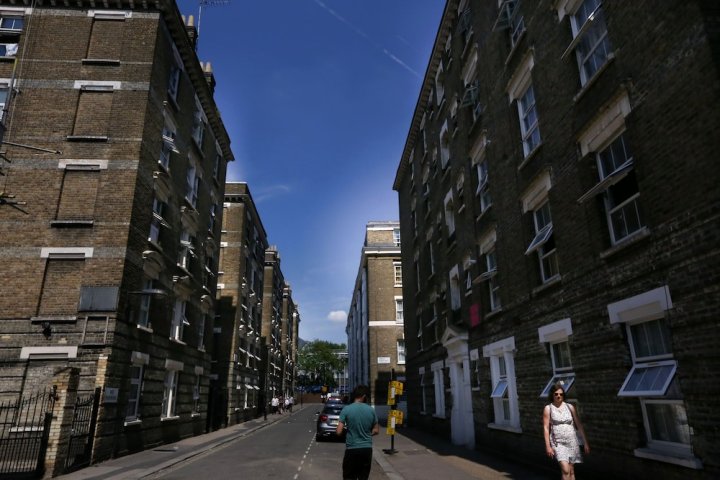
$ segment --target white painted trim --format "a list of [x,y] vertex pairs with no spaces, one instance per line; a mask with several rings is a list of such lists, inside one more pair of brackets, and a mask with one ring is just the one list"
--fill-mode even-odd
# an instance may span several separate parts
[[539,342],[544,343],[554,342],[558,341],[565,340],[572,334],[572,326],[570,318],[566,318],[538,328]]
[[470,350],[469,355],[470,360],[472,361],[479,360],[479,351],[476,347],[475,349]]
[[394,320],[390,321],[369,321],[368,324],[369,327],[378,327],[397,326],[402,326],[402,323],[400,323]]
[[420,375],[424,375],[425,373],[425,368],[424,366],[419,368],[419,373]]
[[136,351],[132,351],[131,356],[131,363],[134,365],[148,365],[149,363],[149,354]]
[[204,371],[204,368],[201,366],[196,366],[195,365],[194,370],[195,375],[203,375]]
[[91,247],[42,247],[40,255],[41,258],[58,259],[79,259],[92,258],[94,249]]
[[487,358],[500,355],[504,352],[511,352],[515,351],[515,347],[514,336],[513,336],[492,343],[487,345],[483,346],[483,357]]
[[478,241],[479,251],[480,249],[480,254],[484,254],[491,250],[495,245],[497,240],[496,235],[496,229],[493,227],[492,229],[480,237]]
[[106,20],[120,20],[124,21],[126,19],[132,18],[132,11],[118,10],[89,10],[87,15],[92,18]]
[[89,87],[110,87],[114,90],[121,90],[121,81],[105,81],[83,80],[75,80],[73,88],[76,89],[83,89]]
[[31,15],[34,9],[30,8],[18,7],[2,6],[0,9],[0,16],[10,16],[27,15]]
[[557,9],[558,18],[558,22],[562,21],[565,15],[573,15],[577,10],[582,2],[582,0],[558,0],[555,4],[553,8]]
[[440,361],[433,362],[431,365],[431,371],[442,370],[440,369],[444,368],[444,360],[438,360]]
[[665,311],[673,307],[671,298],[668,286],[667,285],[624,299],[618,302],[612,303],[607,306],[610,322],[611,324],[622,323],[627,323],[631,324],[655,319],[663,316]]
[[58,169],[65,169],[69,166],[94,166],[102,170],[108,170],[108,160],[102,159],[61,159],[58,163]]
[[623,90],[621,93],[601,108],[592,120],[583,129],[578,137],[578,143],[583,157],[591,152],[599,152],[625,129],[625,118],[629,115],[632,110],[627,92]]
[[538,175],[522,194],[521,197],[523,211],[523,214],[536,209],[548,198],[548,193],[552,186],[549,170],[545,170]]
[[534,66],[534,59],[533,50],[530,49],[525,56],[513,74],[508,83],[506,89],[509,99],[509,103],[511,103],[522,95],[531,83],[531,72]]
[[20,355],[20,359],[58,359],[77,358],[78,346],[30,346],[28,347],[22,347]]
[[169,359],[166,359],[165,364],[165,369],[171,371],[182,371],[184,367],[184,366],[183,362],[181,362]]

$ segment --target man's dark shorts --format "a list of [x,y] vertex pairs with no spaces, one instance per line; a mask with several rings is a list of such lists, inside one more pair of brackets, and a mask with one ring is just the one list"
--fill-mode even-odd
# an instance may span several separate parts
[[345,452],[343,462],[343,480],[367,480],[369,476],[372,462],[372,448],[360,448],[356,449],[346,449]]

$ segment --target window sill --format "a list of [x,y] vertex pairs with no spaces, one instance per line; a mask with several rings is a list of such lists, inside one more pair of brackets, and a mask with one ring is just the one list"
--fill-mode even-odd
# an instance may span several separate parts
[[573,102],[576,103],[581,100],[581,99],[590,88],[596,83],[598,79],[601,75],[611,64],[615,57],[614,53],[611,52],[608,56],[606,61],[595,73],[581,88],[581,89],[573,98]]
[[163,422],[169,422],[176,421],[180,420],[180,416],[176,415],[175,416],[163,417],[161,417],[160,421]]
[[534,288],[531,293],[533,297],[538,295],[548,289],[562,282],[562,276],[559,274],[557,274],[546,281],[546,282],[539,286]]
[[151,334],[154,333],[153,329],[149,326],[145,326],[138,324],[136,326],[138,330],[146,332]]
[[634,455],[637,457],[652,460],[669,463],[693,469],[699,470],[703,468],[702,462],[698,458],[690,456],[687,457],[683,456],[673,456],[667,453],[647,448],[639,448],[634,450]]
[[16,58],[15,56],[1,56],[0,58],[0,62],[3,63],[8,63],[13,62],[17,59]]
[[125,427],[136,426],[142,425],[142,420],[138,419],[135,419],[131,420],[127,420],[123,423]]
[[538,145],[533,148],[524,158],[518,166],[517,169],[519,171],[527,165],[536,155],[543,145],[541,141]]
[[170,342],[185,346],[187,346],[187,343],[175,338],[169,338]]
[[196,412],[197,413],[192,413],[191,416],[192,419],[197,419],[201,418],[201,414]]
[[67,135],[66,140],[70,142],[108,142],[108,135]]
[[112,66],[120,66],[121,63],[119,59],[113,59],[91,58],[86,58],[81,60],[82,65],[91,65]]
[[502,308],[498,308],[495,310],[491,311],[486,314],[484,318],[487,320],[491,319],[496,316],[502,313],[503,312]]
[[612,247],[600,253],[600,258],[603,259],[610,257],[625,248],[635,244],[650,236],[650,231],[647,227],[643,227],[643,228],[625,238],[616,244]]
[[163,249],[157,240],[153,240],[149,239],[148,240],[149,245],[150,245],[158,251],[162,253],[163,251]]
[[475,221],[478,222],[483,218],[492,206],[492,205],[493,204],[489,205],[483,210],[482,210],[478,216],[476,216]]
[[166,105],[169,104],[172,106],[175,112],[179,112],[180,108],[177,102],[177,99],[171,95],[171,94],[168,90],[168,96],[166,101],[164,102]]
[[522,428],[518,426],[515,426],[503,424],[489,423],[488,428],[492,429],[505,431],[513,433],[522,433]]
[[30,317],[31,323],[35,324],[47,322],[52,324],[59,323],[77,323],[77,316],[73,315],[40,315],[42,316]]

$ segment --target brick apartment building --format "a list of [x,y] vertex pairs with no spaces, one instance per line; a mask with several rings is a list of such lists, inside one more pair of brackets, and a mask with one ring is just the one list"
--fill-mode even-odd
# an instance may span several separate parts
[[295,367],[297,359],[297,335],[300,319],[298,307],[293,301],[291,287],[286,283],[280,267],[280,256],[277,248],[268,244],[267,235],[247,184],[242,182],[228,182],[226,186],[222,230],[218,292],[218,315],[215,327],[215,347],[213,351],[213,378],[222,392],[217,397],[219,402],[214,406],[213,427],[241,422],[256,417],[274,394],[287,395],[294,391]]
[[4,137],[0,225],[3,293],[0,297],[0,383],[4,397],[14,397],[49,385],[55,372],[67,366],[79,369],[79,391],[102,390],[93,457],[95,461],[164,443],[205,431],[211,356],[206,349],[213,323],[223,193],[227,161],[233,160],[229,139],[213,99],[214,77],[195,57],[195,29],[186,25],[174,2],[116,2],[107,7],[81,0],[72,4],[0,2],[0,82],[2,86]]
[[502,451],[540,463],[544,455],[541,413],[551,384],[560,380],[582,417],[593,449],[582,468],[619,478],[716,478],[720,476],[720,435],[718,331],[720,244],[720,169],[718,162],[720,115],[720,6],[710,1],[627,2],[607,0],[499,1],[449,0],[445,8],[393,186],[399,193],[410,422],[473,448]]
[[395,380],[405,375],[405,341],[403,327],[403,311],[402,282],[403,278],[400,253],[400,224],[394,221],[371,221],[366,226],[366,233],[346,327],[348,342],[348,386],[350,390],[360,384],[369,385],[371,390],[371,403],[377,407],[387,404],[388,383],[391,379],[391,373],[395,371]]

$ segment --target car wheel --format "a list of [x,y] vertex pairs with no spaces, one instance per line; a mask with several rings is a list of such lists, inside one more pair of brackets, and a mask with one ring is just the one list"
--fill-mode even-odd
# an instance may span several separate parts
[[316,442],[321,442],[323,438],[321,435],[317,434],[316,433],[316,438],[315,436]]

